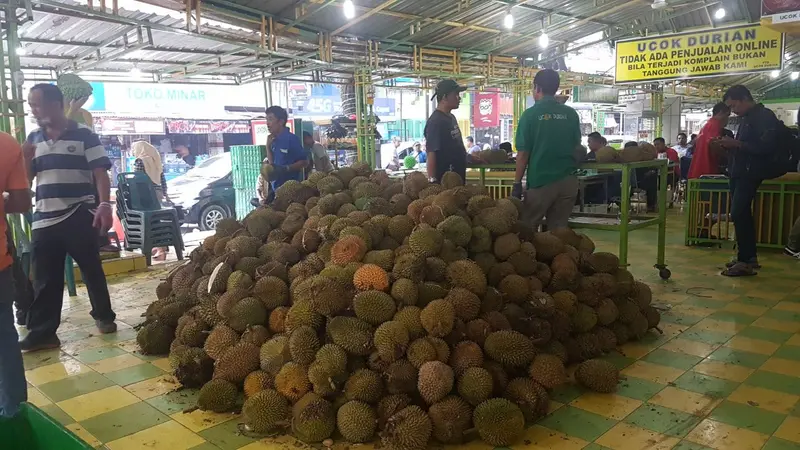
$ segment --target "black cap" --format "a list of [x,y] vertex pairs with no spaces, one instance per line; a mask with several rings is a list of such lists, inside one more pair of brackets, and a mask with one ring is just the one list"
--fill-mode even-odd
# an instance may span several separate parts
[[436,87],[432,99],[438,96],[444,96],[450,93],[455,92],[463,92],[467,90],[467,88],[459,85],[455,80],[450,79],[446,79],[439,82]]

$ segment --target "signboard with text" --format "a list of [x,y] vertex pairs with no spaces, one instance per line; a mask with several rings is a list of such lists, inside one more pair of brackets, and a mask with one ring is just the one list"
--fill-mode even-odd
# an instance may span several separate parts
[[772,17],[772,23],[780,23],[791,22],[800,20],[797,15],[800,15],[800,0],[762,0],[762,17]]
[[782,33],[760,25],[749,25],[667,35],[616,42],[615,83],[629,83],[730,75],[778,70],[782,68],[784,49],[784,37]]

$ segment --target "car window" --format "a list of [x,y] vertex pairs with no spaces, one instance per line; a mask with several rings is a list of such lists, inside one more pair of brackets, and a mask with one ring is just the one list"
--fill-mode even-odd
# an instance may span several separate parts
[[225,153],[214,156],[207,159],[188,171],[186,175],[190,177],[214,177],[219,178],[224,176],[231,171],[231,162],[230,153]]

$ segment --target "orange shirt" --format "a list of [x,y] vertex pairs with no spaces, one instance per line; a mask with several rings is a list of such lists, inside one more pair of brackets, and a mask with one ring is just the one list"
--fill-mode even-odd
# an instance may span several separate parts
[[[20,144],[10,135],[6,133],[0,132],[0,193],[3,193],[14,190],[24,190],[29,189],[24,163],[23,156]],[[4,201],[0,201],[0,270],[4,270],[12,265],[12,259],[8,252],[6,235],[7,225],[5,217]]]

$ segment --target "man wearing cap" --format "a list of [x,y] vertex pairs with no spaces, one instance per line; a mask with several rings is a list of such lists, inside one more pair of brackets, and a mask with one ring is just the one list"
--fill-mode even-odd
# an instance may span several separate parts
[[580,119],[575,110],[556,100],[555,96],[560,84],[559,74],[552,69],[543,69],[536,74],[533,84],[535,104],[524,112],[520,118],[515,138],[515,145],[518,152],[516,167],[515,182],[512,189],[512,195],[517,198],[522,198],[522,177],[526,175],[527,189],[524,202],[523,218],[531,227],[537,227],[544,217],[548,230],[568,227],[568,219],[572,211],[578,192],[578,180],[576,174],[579,162],[586,156],[586,151],[580,146],[581,142]]
[[427,161],[427,172],[431,182],[440,182],[445,172],[450,171],[457,172],[464,180],[466,176],[466,169],[467,153],[458,123],[451,111],[459,107],[461,98],[460,94],[467,89],[459,85],[453,80],[443,80],[437,84],[434,96],[437,100],[437,108],[428,119],[424,131],[426,141]]

